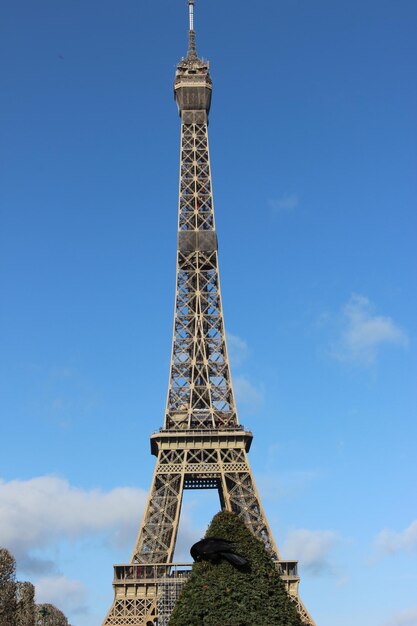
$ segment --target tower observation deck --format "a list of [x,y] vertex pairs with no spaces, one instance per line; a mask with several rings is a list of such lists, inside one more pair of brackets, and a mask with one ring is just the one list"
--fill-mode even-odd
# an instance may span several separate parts
[[129,565],[115,565],[113,583],[115,599],[102,626],[166,626],[180,591],[191,569],[191,564],[173,564],[173,560],[184,489],[217,489],[221,508],[236,513],[257,538],[264,542],[304,623],[313,626],[314,622],[303,605],[298,594],[299,580],[296,561],[282,561],[266,519],[247,457],[253,436],[239,424],[233,391],[225,334],[218,267],[218,250],[213,201],[208,136],[208,121],[212,92],[209,63],[197,56],[194,26],[194,0],[188,0],[189,12],[188,53],[178,62],[174,83],[174,93],[181,121],[180,180],[178,211],[177,266],[174,325],[168,393],[163,427],[151,437],[151,452],[157,459],[148,501]]

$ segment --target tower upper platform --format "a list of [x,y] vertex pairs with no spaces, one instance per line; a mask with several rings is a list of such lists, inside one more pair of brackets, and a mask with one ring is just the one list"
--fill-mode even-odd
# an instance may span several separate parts
[[189,44],[187,56],[180,61],[177,66],[176,75],[174,83],[174,94],[181,118],[184,111],[199,111],[204,110],[208,114],[210,109],[212,89],[212,83],[209,71],[209,62],[198,57],[195,44],[195,34],[193,22],[193,16],[194,0],[188,0],[190,21],[189,30]]

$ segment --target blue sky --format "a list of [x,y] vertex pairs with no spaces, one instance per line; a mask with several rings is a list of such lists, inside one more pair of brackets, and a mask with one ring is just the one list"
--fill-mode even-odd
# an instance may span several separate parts
[[[344,2],[289,0],[263,2],[199,0],[196,9],[197,50],[210,60],[214,91],[209,130],[224,306],[240,420],[255,433],[250,460],[272,530],[283,557],[300,559],[301,596],[319,626],[417,626],[416,395],[416,124],[417,87],[415,77],[417,6],[412,0]],[[65,2],[17,0],[3,6],[0,44],[3,96],[0,103],[1,224],[0,241],[0,413],[0,542],[17,555],[19,577],[35,582],[39,601],[52,601],[65,610],[74,626],[99,626],[112,601],[112,564],[129,561],[154,467],[148,435],[162,424],[166,395],[174,303],[179,141],[179,123],[171,89],[176,64],[186,50],[187,11],[184,1],[76,0]],[[218,506],[215,493],[186,492],[177,557],[184,559],[192,539],[200,536]]]

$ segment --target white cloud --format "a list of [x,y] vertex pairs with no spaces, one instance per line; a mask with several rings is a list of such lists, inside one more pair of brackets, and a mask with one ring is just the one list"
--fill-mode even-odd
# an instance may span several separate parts
[[282,551],[286,559],[293,559],[299,561],[302,567],[314,574],[319,574],[328,571],[332,571],[333,568],[329,560],[329,554],[336,545],[339,539],[338,535],[335,531],[325,530],[318,530],[314,531],[305,529],[294,529],[288,533]]
[[227,332],[227,341],[228,353],[230,361],[232,366],[238,366],[242,364],[246,359],[249,352],[247,342],[243,339],[236,335]]
[[36,602],[41,604],[46,603],[52,604],[65,613],[70,612],[74,614],[78,614],[87,612],[87,590],[83,584],[79,581],[69,579],[62,575],[38,578],[36,582]]
[[376,536],[375,545],[378,551],[379,552],[385,554],[393,554],[399,552],[411,552],[417,550],[417,520],[414,520],[407,528],[400,532],[397,532],[390,529],[384,529]]
[[275,213],[286,211],[292,211],[297,207],[299,203],[299,199],[297,194],[293,193],[289,194],[287,193],[277,198],[269,198],[267,202],[270,209]]
[[233,386],[235,391],[236,401],[238,405],[244,405],[251,410],[255,411],[259,409],[263,401],[263,394],[261,390],[256,387],[244,376],[235,376]]
[[116,488],[106,493],[97,489],[85,490],[71,486],[66,480],[52,476],[42,476],[25,481],[15,480],[8,482],[0,480],[0,544],[8,548],[18,560],[18,565],[27,571],[45,572],[53,570],[53,563],[34,557],[32,551],[56,545],[63,538],[73,540],[100,532],[105,533],[115,542],[122,543],[134,537],[145,505],[147,494],[143,490],[125,487]]
[[342,329],[341,336],[332,355],[343,361],[350,361],[365,364],[372,364],[376,360],[379,349],[385,345],[404,347],[408,346],[408,339],[406,334],[400,327],[396,325],[392,318],[373,314],[371,303],[365,296],[353,294],[342,310]]
[[202,538],[205,533],[205,527],[196,527],[192,519],[187,510],[183,507],[181,513],[179,529],[176,542],[174,560],[176,562],[190,562],[190,550],[191,546]]
[[[263,403],[264,395],[263,389],[252,383],[245,374],[241,374],[233,378],[233,387],[238,408],[242,406],[255,413]],[[231,334],[227,334],[227,340],[230,360],[232,365],[237,366],[241,365],[246,359],[249,353],[248,345],[246,341],[236,335]]]
[[383,626],[417,626],[417,606],[397,613],[391,617],[388,621],[384,622]]

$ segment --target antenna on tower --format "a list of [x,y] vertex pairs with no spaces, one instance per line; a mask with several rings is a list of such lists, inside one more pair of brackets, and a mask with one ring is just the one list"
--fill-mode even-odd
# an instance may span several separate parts
[[197,58],[195,41],[194,20],[194,10],[195,0],[188,0],[189,14],[189,47],[187,57],[190,58]]
[[194,8],[195,0],[188,0],[189,10],[189,30],[192,31],[194,30],[194,24],[193,20],[194,16]]

